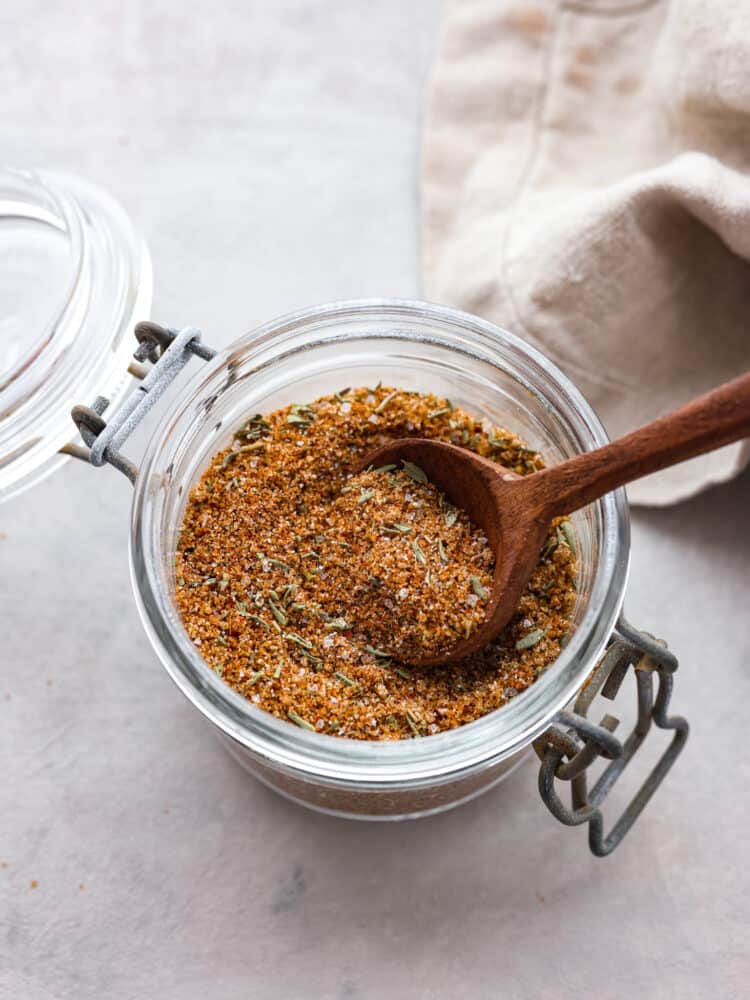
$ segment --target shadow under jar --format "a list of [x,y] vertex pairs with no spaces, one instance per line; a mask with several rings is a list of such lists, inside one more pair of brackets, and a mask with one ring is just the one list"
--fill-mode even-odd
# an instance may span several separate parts
[[528,688],[504,707],[457,729],[420,739],[391,742],[353,740],[307,732],[261,710],[227,686],[203,660],[184,629],[176,608],[174,562],[180,524],[189,493],[214,454],[230,443],[233,432],[251,412],[264,412],[337,391],[343,386],[382,382],[447,397],[468,411],[517,433],[550,464],[606,443],[606,434],[589,405],[566,377],[535,349],[507,332],[466,314],[422,303],[382,300],[326,305],[280,319],[236,342],[195,375],[152,439],[136,481],[131,534],[131,566],[137,602],[149,636],[170,676],[219,734],[228,751],[254,776],[297,802],[335,815],[365,819],[393,819],[419,816],[447,809],[483,792],[507,775],[581,689],[613,634],[623,600],[628,564],[630,526],[623,490],[610,494],[573,516],[579,555],[578,593],[568,641],[557,660]]

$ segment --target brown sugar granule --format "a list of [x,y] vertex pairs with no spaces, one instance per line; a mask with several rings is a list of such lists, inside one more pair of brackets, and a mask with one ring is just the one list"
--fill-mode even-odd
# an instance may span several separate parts
[[[558,656],[574,607],[577,564],[573,529],[568,520],[554,523],[517,612],[499,637],[478,654],[440,668],[411,670],[389,654],[398,634],[399,612],[369,625],[371,637],[383,636],[382,643],[365,641],[360,614],[358,624],[348,619],[353,585],[395,585],[402,546],[420,568],[439,571],[441,539],[449,557],[451,540],[469,546],[455,562],[462,570],[476,558],[478,579],[459,610],[467,622],[481,620],[482,592],[491,574],[491,561],[460,510],[443,505],[444,533],[429,520],[429,540],[378,532],[372,542],[400,555],[393,563],[367,574],[350,538],[351,517],[376,516],[397,531],[388,506],[393,504],[404,527],[409,522],[403,469],[351,475],[369,452],[392,438],[420,436],[451,442],[487,456],[523,476],[543,467],[542,459],[515,436],[432,395],[379,386],[344,390],[308,404],[296,404],[266,415],[254,414],[236,431],[232,446],[215,456],[191,494],[184,513],[175,565],[176,599],[186,630],[207,663],[237,691],[259,707],[301,727],[323,733],[369,740],[411,738],[455,728],[496,710],[529,685]],[[427,633],[439,627],[429,580],[423,598],[429,606],[415,609]],[[407,491],[412,499],[427,501],[427,496],[416,479]],[[393,477],[394,483],[369,485],[383,475]],[[412,543],[415,539],[426,562],[422,563]],[[435,511],[422,509],[422,517],[433,518]],[[395,638],[385,631],[395,623]],[[388,495],[386,485],[403,496]]]
[[425,655],[452,649],[461,638],[467,638],[483,620],[492,582],[494,558],[485,535],[471,523],[466,513],[450,505],[417,465],[406,461],[401,468],[392,464],[348,478],[330,509],[332,522],[337,525],[330,543],[348,546],[346,558],[327,549],[325,556],[327,586],[352,626],[351,635],[362,646],[372,645],[406,662]]

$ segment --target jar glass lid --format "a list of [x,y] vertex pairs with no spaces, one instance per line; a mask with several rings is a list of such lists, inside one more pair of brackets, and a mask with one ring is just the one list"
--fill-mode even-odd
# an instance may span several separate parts
[[120,206],[108,194],[79,179],[50,172],[1,168],[0,173],[0,437],[0,501],[26,489],[54,469],[65,457],[59,450],[77,437],[70,413],[74,403],[91,402],[100,394],[115,403],[129,388],[128,363],[133,350],[132,329],[134,321],[147,318],[152,290],[150,259],[145,246]]

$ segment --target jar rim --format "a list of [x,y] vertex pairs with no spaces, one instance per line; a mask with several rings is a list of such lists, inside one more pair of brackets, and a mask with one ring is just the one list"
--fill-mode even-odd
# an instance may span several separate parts
[[352,783],[380,788],[447,780],[513,755],[544,732],[554,715],[570,701],[606,646],[620,613],[627,578],[629,553],[629,515],[624,490],[618,490],[597,501],[602,527],[600,552],[594,571],[589,602],[567,645],[539,679],[504,706],[468,724],[418,740],[390,741],[362,741],[305,731],[258,708],[227,685],[207,665],[187,635],[168,594],[158,551],[159,528],[154,512],[156,497],[165,487],[158,463],[179,421],[201,398],[215,389],[239,349],[282,352],[292,337],[313,326],[318,343],[333,335],[336,323],[357,319],[392,323],[396,335],[398,321],[420,320],[470,333],[475,350],[486,353],[498,369],[502,367],[501,347],[514,355],[514,377],[534,393],[541,380],[554,392],[555,403],[573,413],[590,449],[606,444],[609,439],[595,412],[572,382],[536,348],[507,331],[471,314],[418,300],[366,299],[322,304],[277,318],[235,341],[189,381],[171,407],[163,433],[153,435],[144,456],[133,499],[130,552],[131,574],[136,600],[147,633],[166,670],[188,698],[209,721],[260,758],[323,783]]

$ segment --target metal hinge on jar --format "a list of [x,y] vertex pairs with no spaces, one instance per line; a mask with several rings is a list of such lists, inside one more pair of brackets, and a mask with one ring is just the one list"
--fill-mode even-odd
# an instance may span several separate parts
[[[201,332],[193,327],[187,327],[178,332],[150,322],[143,322],[136,325],[134,333],[140,344],[134,353],[134,362],[127,370],[141,382],[105,422],[103,415],[109,405],[109,400],[101,396],[96,398],[91,406],[74,406],[71,415],[86,446],[69,445],[62,449],[65,453],[99,467],[107,463],[123,472],[133,484],[138,474],[137,466],[120,452],[120,448],[139,423],[193,356],[207,361],[212,359],[217,352],[201,343]],[[144,362],[152,362],[153,368],[145,367]]]
[[[689,728],[685,718],[667,715],[673,684],[673,676],[678,666],[678,660],[662,643],[632,627],[624,618],[620,618],[611,644],[578,696],[572,711],[560,711],[550,727],[533,745],[540,759],[539,786],[541,797],[554,816],[565,825],[589,824],[589,846],[595,856],[607,856],[619,845],[678,757],[687,740]],[[601,808],[609,793],[647,736],[652,726],[675,733],[668,746],[609,833],[605,835]],[[616,697],[631,667],[636,681],[638,714],[633,730],[622,743],[613,734],[620,721],[607,713],[597,725],[586,717],[597,693],[612,701]],[[591,789],[587,787],[587,769],[600,757],[610,761]],[[556,779],[571,784],[571,807],[565,806],[557,792]]]

